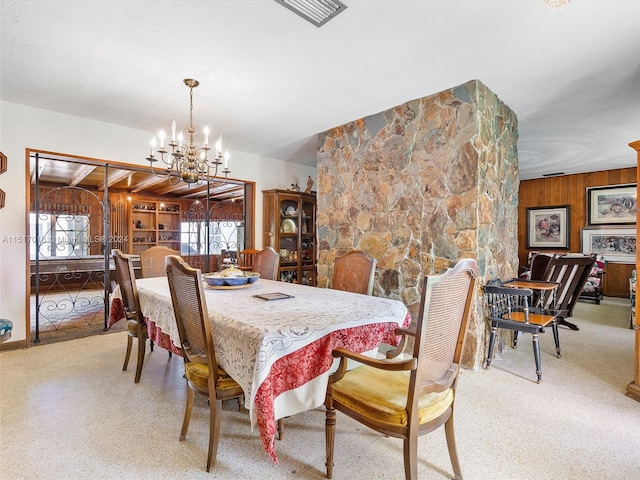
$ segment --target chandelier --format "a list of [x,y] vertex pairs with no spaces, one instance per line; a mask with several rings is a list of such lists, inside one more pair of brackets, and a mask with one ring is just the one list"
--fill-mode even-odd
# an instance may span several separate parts
[[223,173],[226,181],[227,177],[230,172],[228,165],[229,153],[222,154],[222,135],[217,139],[215,146],[215,153],[212,159],[208,159],[208,153],[211,148],[209,144],[209,127],[204,127],[204,142],[202,146],[197,146],[194,142],[195,131],[193,125],[193,89],[199,85],[199,81],[192,79],[184,79],[185,85],[189,87],[190,95],[189,142],[185,145],[182,131],[176,136],[176,121],[171,122],[171,138],[168,144],[170,151],[164,145],[165,133],[162,129],[158,135],[160,144],[157,150],[161,161],[167,166],[165,173],[159,175],[153,167],[158,160],[156,156],[156,136],[151,139],[151,154],[145,159],[149,161],[152,172],[158,176],[166,176],[171,184],[176,184],[182,181],[188,184],[201,184],[208,181],[210,177],[217,177],[219,166],[224,163]]

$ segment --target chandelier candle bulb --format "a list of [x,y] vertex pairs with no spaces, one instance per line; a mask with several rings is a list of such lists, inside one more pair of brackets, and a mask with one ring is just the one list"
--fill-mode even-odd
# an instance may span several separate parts
[[216,156],[217,156],[221,155],[222,151],[222,135],[220,135],[216,143]]
[[154,156],[156,143],[156,139],[154,135],[150,143],[151,147],[151,156]]
[[205,125],[204,132],[205,137],[204,142],[204,146],[207,147],[209,142],[208,140],[209,138],[209,128],[206,126]]
[[228,164],[229,154],[228,149],[225,153],[224,158],[224,169],[227,170],[228,168]]
[[159,134],[160,144],[160,150],[164,149],[164,140],[165,134],[163,130],[160,130]]

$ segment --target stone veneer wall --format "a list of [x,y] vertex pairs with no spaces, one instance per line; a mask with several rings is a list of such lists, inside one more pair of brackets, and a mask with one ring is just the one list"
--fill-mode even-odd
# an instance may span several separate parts
[[[422,277],[440,270],[461,256],[477,259],[483,283],[494,278],[508,279],[516,275],[518,264],[517,231],[517,212],[519,180],[516,145],[518,136],[516,115],[479,81],[473,80],[462,85],[329,130],[319,136],[318,169],[318,286],[329,288],[334,258],[352,249],[364,250],[377,259],[374,295],[403,300],[415,319],[418,312]],[[486,326],[481,313],[482,298],[479,290],[474,318],[469,327],[463,361],[464,367],[473,368],[482,364]]]

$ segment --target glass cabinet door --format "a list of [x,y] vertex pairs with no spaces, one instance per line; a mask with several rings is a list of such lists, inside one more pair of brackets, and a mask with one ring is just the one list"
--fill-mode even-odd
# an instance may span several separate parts
[[300,221],[300,237],[301,241],[300,250],[300,259],[302,275],[300,282],[301,284],[315,285],[316,246],[315,240],[316,236],[315,227],[316,223],[315,214],[315,202],[302,198]]
[[316,258],[317,254],[316,239],[316,196],[303,193],[274,189],[263,191],[263,210],[264,214],[263,225],[263,246],[272,246],[280,255],[279,277],[280,281],[292,282],[316,286]]
[[298,197],[281,197],[279,202],[280,220],[280,239],[279,243],[280,265],[280,280],[283,281],[298,283],[298,265],[300,253],[300,246],[298,241],[301,225],[300,221],[301,213],[300,202]]

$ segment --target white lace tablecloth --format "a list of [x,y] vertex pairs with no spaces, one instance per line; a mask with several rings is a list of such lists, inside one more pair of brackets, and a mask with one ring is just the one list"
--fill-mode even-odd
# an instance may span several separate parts
[[[274,461],[276,461],[274,441],[276,419],[321,406],[324,401],[327,379],[332,362],[331,349],[343,346],[361,351],[375,347],[381,341],[394,342],[393,330],[400,325],[407,326],[410,320],[407,309],[400,301],[340,291],[261,279],[249,288],[233,290],[214,290],[205,285],[205,295],[214,337],[214,343],[218,362],[243,388],[252,426],[258,423],[264,446]],[[179,339],[166,276],[136,280],[141,308],[147,318],[151,320],[179,346]],[[290,294],[293,298],[266,301],[253,296],[257,294],[275,292]]]

